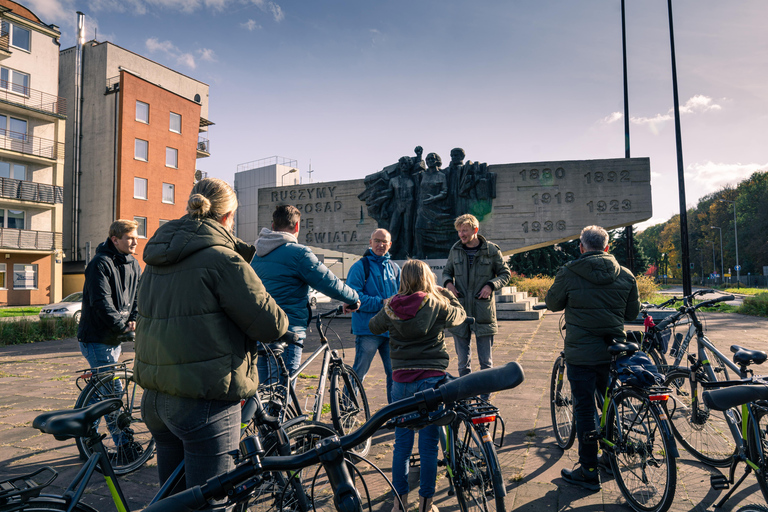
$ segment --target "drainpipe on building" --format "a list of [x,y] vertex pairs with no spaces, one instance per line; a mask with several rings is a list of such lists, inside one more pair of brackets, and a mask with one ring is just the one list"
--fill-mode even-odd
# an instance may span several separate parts
[[82,101],[82,84],[83,68],[82,64],[83,50],[85,39],[84,16],[83,12],[77,11],[77,24],[78,28],[75,69],[75,100],[74,135],[72,199],[73,204],[72,231],[72,258],[74,262],[80,260],[79,236],[80,232],[80,196],[81,170],[80,166],[81,156],[81,143]]

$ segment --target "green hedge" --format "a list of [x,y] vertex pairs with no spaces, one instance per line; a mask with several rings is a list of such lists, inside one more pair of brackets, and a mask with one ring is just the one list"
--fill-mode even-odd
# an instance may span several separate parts
[[72,318],[56,319],[45,319],[35,320],[23,318],[18,320],[4,321],[0,322],[0,346],[28,343],[73,337],[77,334],[77,329],[78,325]]
[[738,313],[755,316],[768,317],[768,293],[760,293],[752,297],[748,297],[744,299],[742,306],[738,309]]

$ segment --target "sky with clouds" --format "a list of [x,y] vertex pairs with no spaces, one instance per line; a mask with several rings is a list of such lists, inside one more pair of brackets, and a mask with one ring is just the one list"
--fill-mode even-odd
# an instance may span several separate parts
[[[447,159],[451,147],[464,147],[468,159],[492,164],[624,157],[624,136],[620,0],[491,0],[480,2],[452,0],[21,0],[45,22],[61,26],[63,49],[75,45],[76,10],[86,13],[87,37],[110,41],[210,85],[211,158],[198,160],[198,168],[232,183],[238,164],[276,155],[297,160],[304,182],[360,178],[411,154],[416,144]],[[701,196],[738,182],[757,170],[768,170],[768,33],[764,26],[768,13],[766,0],[674,0],[673,11],[687,201],[690,207]],[[654,218],[645,225],[664,221],[679,211],[667,1],[660,0],[626,1],[631,156],[651,158]]]

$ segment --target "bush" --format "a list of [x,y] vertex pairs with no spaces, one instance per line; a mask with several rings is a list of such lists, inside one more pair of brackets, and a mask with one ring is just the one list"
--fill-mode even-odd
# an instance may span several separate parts
[[645,275],[636,276],[636,280],[638,287],[639,296],[641,301],[649,301],[657,295],[659,291],[659,287],[653,277]]
[[518,292],[527,292],[529,296],[537,297],[541,301],[543,301],[549,289],[552,285],[554,281],[554,277],[551,277],[540,275],[525,278],[515,274],[515,281],[510,280],[510,286],[516,286]]
[[760,293],[752,297],[745,298],[741,307],[737,311],[738,313],[755,316],[768,317],[768,293]]
[[45,319],[35,320],[24,318],[17,320],[0,322],[0,346],[37,342],[72,337],[76,335],[78,325],[72,318],[54,319]]

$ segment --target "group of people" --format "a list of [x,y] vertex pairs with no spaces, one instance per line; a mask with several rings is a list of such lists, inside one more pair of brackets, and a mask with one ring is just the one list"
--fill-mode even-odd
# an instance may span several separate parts
[[[307,298],[311,287],[345,304],[345,311],[352,311],[352,331],[356,338],[354,370],[363,381],[378,351],[387,377],[387,401],[393,402],[441,383],[450,363],[443,330],[449,329],[453,336],[460,377],[471,372],[471,335],[474,330],[480,370],[493,367],[492,348],[497,328],[494,293],[509,282],[510,274],[499,247],[479,234],[479,221],[471,214],[461,215],[453,222],[459,239],[451,248],[439,282],[426,262],[408,259],[402,269],[390,259],[391,235],[385,228],[373,231],[368,251],[351,268],[344,284],[306,247],[298,243],[301,211],[290,205],[279,205],[273,213],[271,229],[263,228],[253,247],[232,235],[237,200],[233,189],[222,180],[207,178],[196,183],[188,200],[187,215],[162,225],[145,245],[143,274],[134,256],[137,245],[136,223],[117,220],[87,268],[79,337],[83,354],[93,367],[116,362],[120,355],[120,339],[125,333],[136,332],[134,378],[143,389],[142,418],[155,439],[160,482],[165,481],[183,459],[189,488],[232,468],[230,452],[237,449],[240,429],[240,400],[255,395],[258,384],[278,377],[274,363],[257,356],[256,343],[276,340],[290,331],[296,341],[281,356],[291,374],[300,366],[303,343],[312,312]],[[638,291],[631,274],[607,254],[607,232],[592,225],[582,233],[582,258],[562,268],[546,300],[551,310],[565,309],[569,327],[566,339],[569,379],[583,381],[584,392],[575,395],[581,467],[564,478],[591,485],[598,458],[582,434],[590,429],[585,411],[592,393],[585,388],[605,386],[607,376],[604,337],[622,337],[623,319],[632,314]],[[435,490],[438,444],[436,427],[427,427],[419,432],[420,473],[419,512],[437,512],[432,500]],[[393,458],[393,484],[403,504],[407,504],[409,459],[415,436],[409,429],[397,429]],[[590,318],[598,304],[605,313],[598,328]],[[130,441],[117,448],[126,452],[137,449]],[[464,320],[468,315],[476,320],[471,326]]]

